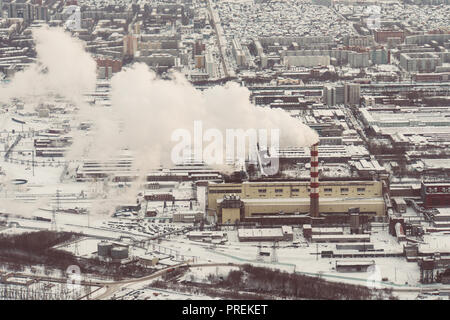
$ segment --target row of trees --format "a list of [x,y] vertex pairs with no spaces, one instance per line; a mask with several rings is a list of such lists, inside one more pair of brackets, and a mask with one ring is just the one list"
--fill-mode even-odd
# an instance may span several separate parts
[[383,291],[374,291],[364,286],[355,285],[336,282],[330,282],[320,278],[284,272],[277,270],[249,265],[244,265],[241,270],[232,270],[220,284],[227,287],[261,293],[268,293],[287,298],[340,300],[343,299],[349,300],[372,299],[394,298],[389,290]]
[[16,235],[0,235],[0,255],[4,261],[26,265],[41,264],[62,268],[64,268],[77,262],[76,258],[71,253],[54,249],[53,246],[71,240],[76,239],[78,236],[72,233],[64,232],[57,233],[49,231],[39,231],[37,232],[27,233]]
[[232,289],[224,288],[216,286],[208,286],[207,284],[193,283],[186,282],[180,283],[172,281],[156,280],[151,285],[147,287],[149,289],[156,288],[192,294],[218,298],[234,300],[258,300],[269,299],[271,300],[277,298],[270,295],[267,295],[249,292],[245,292],[239,291]]

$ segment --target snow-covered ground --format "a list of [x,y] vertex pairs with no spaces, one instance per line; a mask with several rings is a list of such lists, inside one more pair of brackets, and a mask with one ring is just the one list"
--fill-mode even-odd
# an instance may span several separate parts
[[[275,268],[291,272],[301,272],[310,275],[320,276],[332,281],[341,281],[365,285],[368,279],[372,279],[375,274],[368,272],[361,272],[343,273],[335,271],[336,259],[332,258],[322,258],[316,254],[324,250],[336,249],[334,244],[324,244],[296,247],[289,247],[281,245],[276,249],[277,262],[272,262],[270,256],[261,261],[257,259],[258,243],[241,243],[236,240],[235,231],[228,231],[228,243],[224,245],[214,245],[190,241],[182,237],[172,238],[168,241],[164,240],[162,244],[169,247],[177,247],[191,255],[199,257],[198,263],[230,263],[248,263]],[[419,285],[419,269],[417,263],[409,263],[402,257],[386,257],[381,258],[366,258],[357,260],[374,260],[379,272],[377,278],[382,284],[382,278],[387,278],[389,283],[399,287]],[[382,244],[382,241],[390,241],[387,236],[380,234],[374,237],[376,247]],[[261,243],[264,250],[272,253],[272,243]],[[401,244],[392,243],[393,249],[401,250]]]
[[136,285],[132,285],[125,288],[113,295],[112,299],[123,300],[215,300],[215,299],[204,295],[200,295],[180,292],[164,289],[154,288],[147,288],[141,284]]

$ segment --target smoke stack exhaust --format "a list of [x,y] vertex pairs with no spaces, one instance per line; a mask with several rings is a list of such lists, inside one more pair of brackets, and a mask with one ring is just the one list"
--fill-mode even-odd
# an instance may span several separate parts
[[311,156],[310,179],[310,217],[319,217],[319,179],[318,174],[319,176],[318,164],[319,166],[318,157],[318,147],[319,143],[313,144],[310,149],[311,151]]

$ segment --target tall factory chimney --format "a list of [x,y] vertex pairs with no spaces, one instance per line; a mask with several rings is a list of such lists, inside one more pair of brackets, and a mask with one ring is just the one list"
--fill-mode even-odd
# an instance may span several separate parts
[[310,149],[311,151],[311,156],[310,179],[310,217],[319,217],[319,172],[318,151],[318,147],[319,143],[313,144]]

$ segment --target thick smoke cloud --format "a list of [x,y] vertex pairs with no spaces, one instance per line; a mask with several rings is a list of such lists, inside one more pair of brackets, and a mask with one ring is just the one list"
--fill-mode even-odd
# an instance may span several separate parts
[[[0,102],[8,102],[12,97],[34,102],[45,102],[49,94],[57,94],[73,101],[80,108],[76,120],[93,122],[93,130],[88,133],[74,130],[74,144],[66,157],[70,160],[81,160],[85,158],[107,159],[118,156],[123,149],[128,149],[134,157],[135,167],[141,179],[135,183],[123,194],[114,195],[105,190],[110,195],[104,202],[94,203],[93,211],[102,211],[120,201],[127,201],[138,193],[146,173],[159,165],[173,166],[172,151],[177,142],[172,140],[173,133],[181,129],[188,130],[194,137],[193,130],[194,122],[201,120],[204,132],[209,129],[215,129],[225,139],[226,131],[230,129],[254,130],[263,129],[280,129],[280,146],[308,146],[318,141],[317,133],[281,109],[274,109],[255,107],[249,100],[249,90],[233,82],[223,86],[216,86],[201,92],[193,87],[181,74],[173,73],[171,80],[162,80],[144,64],[136,64],[129,68],[125,68],[111,79],[111,98],[112,108],[93,107],[83,103],[83,94],[96,88],[96,64],[93,58],[84,50],[82,42],[60,29],[41,28],[33,31],[33,37],[36,43],[37,61],[25,70],[16,74],[9,85],[0,89]],[[207,147],[209,141],[203,141],[203,148]]]
[[[161,80],[144,64],[135,64],[112,77],[112,110],[88,107],[83,104],[83,94],[94,89],[96,80],[96,64],[93,58],[84,50],[82,42],[61,29],[51,28],[40,28],[33,31],[33,37],[36,43],[37,61],[24,71],[17,73],[9,85],[0,89],[0,100],[5,102],[12,98],[32,99],[35,103],[38,96],[43,102],[48,94],[57,94],[72,100],[80,107],[79,120],[92,120],[96,129],[89,138],[76,134],[73,147],[68,156],[74,160],[81,157],[104,158],[113,157],[122,149],[128,148],[135,154],[137,167],[149,168],[160,165],[172,165],[171,152],[176,143],[171,138],[176,129],[184,129],[193,133],[194,121],[202,120],[203,131],[211,128],[216,129],[225,137],[227,129],[268,129],[280,129],[280,145],[307,146],[318,140],[317,134],[308,127],[282,110],[256,107],[249,101],[249,91],[235,83],[230,83],[224,86],[216,86],[203,92],[196,90],[182,75],[174,73],[171,80]],[[209,144],[204,140],[203,149]]]
[[69,33],[57,28],[42,28],[33,30],[33,38],[36,44],[37,57],[36,62],[32,64],[25,70],[17,73],[12,80],[10,84],[3,88],[0,87],[0,101],[7,102],[13,98],[21,98],[25,100],[36,99],[43,99],[49,94],[57,94],[71,100],[76,103],[81,103],[83,93],[90,90],[95,90],[96,74],[96,63],[92,58],[84,49],[82,42],[72,37]]
[[[113,113],[97,120],[99,125],[94,150],[101,150],[101,155],[105,156],[108,152],[122,148],[128,148],[134,153],[140,166],[149,167],[161,165],[172,165],[171,152],[176,143],[171,140],[173,132],[178,129],[184,129],[189,131],[193,137],[194,121],[202,120],[203,132],[211,128],[216,129],[225,137],[227,129],[266,129],[270,136],[270,129],[280,129],[280,146],[308,146],[318,141],[317,133],[281,109],[275,109],[256,107],[249,100],[249,90],[234,83],[229,83],[224,86],[216,86],[201,92],[194,88],[181,74],[173,74],[171,80],[164,80],[158,77],[144,64],[135,64],[130,68],[126,69],[112,77],[112,99]],[[108,120],[112,117],[120,119],[120,123]],[[203,146],[204,150],[208,143],[204,141]]]
[[[213,128],[222,133],[224,140],[228,129],[268,129],[280,129],[280,146],[308,146],[318,141],[317,133],[283,110],[257,107],[250,102],[248,89],[242,87],[235,83],[229,83],[224,86],[216,86],[202,92],[194,88],[182,75],[174,73],[169,81],[160,78],[144,64],[135,64],[130,68],[125,68],[111,79],[111,109],[99,109],[92,118],[95,122],[95,131],[90,133],[91,139],[83,139],[78,141],[90,142],[88,158],[106,159],[118,156],[120,150],[128,149],[134,157],[134,166],[139,177],[124,193],[109,197],[108,202],[102,205],[106,208],[134,197],[141,189],[147,173],[161,165],[168,167],[173,166],[172,151],[177,142],[172,140],[172,135],[176,130],[184,129],[193,135],[194,122],[200,120],[203,126],[203,131]],[[224,171],[231,170],[223,163],[212,165]],[[75,153],[87,149],[80,144],[72,151]],[[209,141],[204,141],[203,148],[207,147]]]

